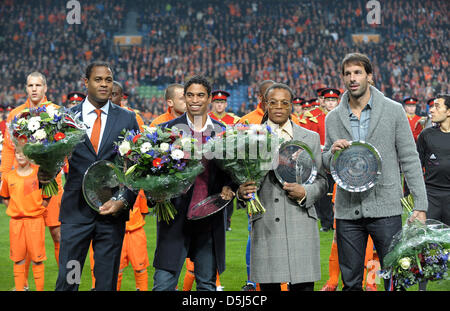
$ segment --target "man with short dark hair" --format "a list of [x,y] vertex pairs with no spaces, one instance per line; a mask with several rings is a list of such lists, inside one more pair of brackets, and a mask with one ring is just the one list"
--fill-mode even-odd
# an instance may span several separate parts
[[[219,169],[214,162],[202,159],[205,170],[197,177],[189,191],[171,200],[177,212],[173,219],[168,223],[160,220],[157,225],[157,242],[153,265],[155,269],[153,291],[174,291],[177,285],[180,273],[187,256],[195,263],[195,274],[198,291],[216,291],[216,273],[222,273],[225,269],[225,248],[226,208],[201,220],[187,220],[186,216],[189,209],[211,195],[220,193],[222,197],[229,200],[233,198],[234,194],[230,187],[231,183],[226,173]],[[210,137],[224,130],[222,124],[208,116],[208,108],[211,102],[211,86],[208,80],[202,76],[194,76],[184,85],[184,94],[186,101],[186,113],[171,121],[162,124],[159,126],[170,128],[174,127],[183,131],[183,135],[197,139],[199,143],[204,143]]]
[[450,226],[450,95],[444,94],[437,96],[430,108],[432,119],[436,126],[427,128],[420,133],[417,143],[417,147],[422,166],[425,170],[425,182],[429,205],[427,213],[427,218],[436,219]]
[[[430,101],[430,108],[431,120],[436,126],[425,128],[418,137],[417,143],[417,147],[422,166],[424,169],[425,183],[428,201],[428,205],[427,218],[440,221],[450,226],[450,94],[442,94],[437,96],[433,101]],[[419,290],[426,290],[427,281],[419,282]]]
[[82,192],[82,183],[85,172],[94,162],[101,160],[114,161],[117,155],[113,143],[118,140],[123,129],[140,130],[134,113],[114,105],[109,100],[111,95],[113,82],[113,73],[108,63],[100,62],[93,62],[87,67],[85,81],[87,96],[82,103],[72,108],[72,112],[79,114],[88,128],[85,141],[77,145],[69,161],[69,173],[66,181],[60,210],[61,232],[61,244],[59,260],[59,271],[55,290],[78,290],[81,273],[89,246],[92,240],[95,261],[94,274],[96,280],[95,290],[116,291],[122,244],[125,231],[125,224],[129,214],[129,208],[135,203],[136,194],[129,190],[106,202],[100,208],[100,212],[96,212],[88,206]]
[[[413,136],[410,130],[402,105],[387,98],[378,90],[370,85],[373,77],[371,62],[367,56],[359,53],[350,53],[343,59],[341,66],[342,79],[347,90],[342,96],[339,105],[326,116],[326,144],[322,155],[324,165],[329,171],[331,162],[336,151],[350,147],[352,141],[364,141],[373,145],[380,153],[382,161],[381,173],[375,186],[363,192],[349,192],[338,186],[336,193],[335,205],[336,233],[340,269],[344,285],[343,290],[362,290],[365,251],[369,233],[372,238],[382,265],[393,237],[402,227],[402,209],[401,200],[403,193],[400,180],[400,165],[415,201],[414,211],[409,221],[416,219],[424,222],[428,205],[426,197],[425,186],[421,173],[420,163]],[[385,289],[389,289],[389,282],[385,282]]]

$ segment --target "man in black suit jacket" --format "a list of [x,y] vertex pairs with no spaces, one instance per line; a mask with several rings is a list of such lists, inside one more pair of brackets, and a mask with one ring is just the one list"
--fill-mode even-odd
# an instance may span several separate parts
[[[184,262],[187,256],[194,262],[197,290],[205,290],[212,291],[216,290],[216,272],[222,273],[225,269],[225,245],[226,209],[200,220],[187,220],[186,216],[189,208],[210,195],[221,193],[224,199],[232,199],[234,194],[230,186],[231,182],[224,172],[219,169],[213,161],[202,160],[206,170],[197,177],[193,185],[187,193],[171,200],[177,211],[174,219],[168,223],[160,221],[157,226],[157,242],[153,264],[155,268],[153,291],[174,291]],[[187,112],[178,118],[160,125],[162,127],[176,127],[200,140],[204,140],[208,136],[214,136],[218,131],[222,131],[224,125],[208,117],[208,106],[211,101],[211,86],[205,78],[200,76],[195,76],[186,83],[184,90]]]
[[[72,109],[73,112],[79,114],[88,127],[87,135],[84,142],[77,145],[69,161],[69,173],[65,185],[60,210],[61,232],[61,241],[59,261],[59,272],[55,290],[78,290],[82,269],[91,240],[94,251],[94,275],[96,279],[96,290],[116,290],[121,251],[125,227],[125,223],[128,218],[128,207],[133,206],[137,195],[128,190],[117,198],[113,198],[104,204],[98,213],[88,206],[82,193],[82,183],[84,174],[90,165],[99,160],[106,160],[113,161],[116,156],[113,143],[117,141],[122,129],[139,129],[134,113],[111,104],[108,99],[111,94],[113,82],[112,71],[107,63],[95,62],[87,67],[85,80],[88,96],[83,102]],[[95,120],[97,116],[96,109],[101,109],[101,127],[97,153],[90,140]]]

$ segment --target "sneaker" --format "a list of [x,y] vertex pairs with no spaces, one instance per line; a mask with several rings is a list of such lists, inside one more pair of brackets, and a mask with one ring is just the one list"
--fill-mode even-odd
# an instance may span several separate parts
[[377,291],[377,287],[376,284],[367,284],[366,287],[366,291]]
[[331,285],[327,283],[322,287],[323,288],[319,291],[336,291],[337,289],[337,285]]
[[216,291],[223,291],[224,290],[224,286],[217,286],[216,289]]
[[241,288],[241,291],[256,291],[256,287],[253,284],[249,283],[245,285]]
[[320,230],[322,232],[328,232],[334,230],[332,228],[328,227],[321,227]]

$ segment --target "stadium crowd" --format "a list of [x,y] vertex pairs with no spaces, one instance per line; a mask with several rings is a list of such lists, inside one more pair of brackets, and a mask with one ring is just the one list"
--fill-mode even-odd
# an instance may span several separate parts
[[[239,122],[261,123],[261,119],[279,126],[289,120],[320,135],[310,137],[315,146],[316,158],[345,147],[336,139],[330,152],[328,125],[339,121],[324,117],[336,107],[345,88],[349,89],[338,108],[341,112],[349,102],[371,106],[389,105],[395,122],[402,120],[404,113],[383,96],[405,103],[405,111],[413,134],[407,147],[415,152],[419,134],[431,119],[421,118],[434,109],[434,123],[442,100],[448,105],[449,82],[446,31],[448,27],[448,1],[417,0],[382,3],[379,23],[371,24],[368,18],[369,11],[364,0],[348,0],[335,7],[330,1],[269,1],[255,0],[242,3],[236,0],[214,1],[174,1],[137,0],[131,3],[121,0],[109,1],[103,4],[90,0],[81,2],[81,22],[72,24],[67,21],[68,7],[55,0],[36,1],[32,2],[5,0],[0,5],[0,19],[10,21],[0,25],[0,66],[3,78],[0,82],[0,129],[5,132],[7,114],[10,119],[28,104],[39,105],[48,99],[57,105],[67,105],[70,101],[82,99],[86,91],[94,102],[97,82],[91,72],[105,76],[113,87],[110,94],[94,106],[99,108],[110,99],[115,104],[136,112],[136,122],[116,126],[142,129],[144,125],[165,123],[156,117],[172,119],[183,114],[176,101],[186,102],[186,116],[192,114],[188,104],[189,98],[200,86],[211,93],[211,86],[218,91],[212,92],[212,112],[202,111],[203,115],[228,124]],[[317,182],[317,198],[310,202],[306,199],[306,189],[296,192],[297,203],[302,207],[314,205],[321,223],[321,231],[335,230],[331,216],[325,224],[325,207],[332,216],[333,178],[320,171],[322,180]],[[350,73],[352,66],[364,68],[368,78],[362,82],[373,86],[361,96],[353,96],[348,77],[341,75],[340,61],[350,56],[355,58],[342,65],[342,72]],[[10,179],[12,164],[4,164],[14,155],[21,171],[19,179],[33,170],[28,162],[19,163],[22,156],[6,135],[3,164],[4,181]],[[97,148],[103,122],[101,109],[96,109],[97,119],[88,119],[94,157],[85,163],[97,160]],[[46,224],[52,233],[57,261],[72,253],[74,245],[66,246],[59,256],[61,233],[59,226]],[[142,35],[142,44],[125,46],[117,43],[115,35]],[[405,168],[406,177],[417,177],[417,184],[411,183],[412,194],[422,187],[418,159],[415,168]],[[216,170],[207,168],[208,172],[196,181],[196,194],[203,191]],[[136,288],[146,290],[146,269],[135,269]],[[156,268],[154,288],[167,283],[164,267]],[[8,199],[15,180],[2,183],[2,197]],[[22,257],[16,256],[15,265],[20,266],[19,289],[25,278]],[[122,196],[109,205],[119,209],[127,206],[130,200]],[[286,110],[281,121],[268,112],[279,105]],[[253,191],[240,184],[236,202]],[[43,267],[36,267],[35,278],[43,289]],[[228,115],[219,109],[228,98],[239,98],[229,102],[228,111],[236,113]],[[313,289],[314,283],[297,281],[306,288],[293,286],[291,290]],[[235,194],[225,182],[221,192],[233,198]],[[33,101],[32,88],[40,88],[42,97]],[[262,279],[259,283],[280,288],[280,283]],[[322,290],[336,290],[336,285],[329,280]],[[147,200],[142,196],[135,204],[147,208]],[[448,120],[441,119],[442,131],[448,133]],[[131,112],[119,109],[122,116],[115,121],[122,121]],[[64,289],[63,272],[55,288]],[[367,133],[358,129],[358,140],[365,140]],[[356,121],[350,117],[354,129],[365,128]],[[337,247],[330,257],[330,280],[333,256],[337,259]],[[377,261],[378,255],[366,253],[366,259]],[[96,286],[94,277],[92,287],[102,289],[104,278]],[[285,128],[285,136],[292,140],[291,129]],[[41,199],[37,205],[41,213],[45,205]],[[378,126],[377,131],[391,131],[388,127]],[[220,280],[215,284],[209,284],[213,289],[221,287]],[[361,283],[358,276],[354,278],[358,288]],[[196,265],[196,275],[204,267]],[[374,65],[373,70],[369,60],[364,54],[368,54]],[[69,185],[75,173],[68,174]],[[297,111],[299,105],[310,110]],[[384,218],[383,214],[365,217]],[[223,232],[230,229],[230,217],[226,227]],[[379,112],[373,109],[373,121]],[[106,118],[115,118],[114,113],[107,114]],[[65,232],[72,232],[65,222]],[[109,63],[92,63],[103,59]],[[314,220],[310,228],[317,229]],[[188,269],[194,276],[194,266]],[[70,196],[70,187],[64,194]],[[277,100],[281,93],[284,101]],[[103,278],[107,274],[97,271]],[[424,130],[428,136],[434,133]],[[85,100],[83,107],[91,102]],[[121,282],[120,269],[118,287]],[[325,138],[325,124],[328,130]],[[316,104],[321,107],[311,109]]]
[[[288,84],[301,97],[310,98],[315,96],[315,89],[324,86],[341,88],[342,84],[337,70],[339,60],[348,52],[358,50],[371,56],[375,65],[374,83],[388,96],[400,102],[406,95],[419,98],[419,114],[426,106],[426,101],[435,94],[449,90],[448,73],[448,42],[445,38],[449,23],[447,14],[449,4],[445,1],[399,1],[383,3],[381,9],[381,24],[367,24],[366,1],[356,0],[346,1],[339,6],[330,6],[328,1],[251,1],[242,3],[238,1],[135,1],[131,4],[121,0],[109,1],[99,5],[96,1],[82,1],[81,24],[69,25],[66,21],[67,8],[57,0],[42,1],[3,1],[0,5],[0,19],[10,21],[0,26],[0,66],[3,77],[0,83],[0,102],[3,109],[16,106],[25,100],[23,82],[27,74],[38,67],[49,79],[48,97],[57,104],[65,103],[68,91],[83,90],[82,67],[91,60],[104,59],[111,63],[119,80],[131,96],[130,101],[132,106],[142,111],[146,123],[165,111],[164,101],[161,97],[143,98],[136,89],[143,85],[155,85],[163,88],[170,83],[181,83],[188,77],[200,72],[211,78],[215,87],[232,91],[235,87],[244,85],[247,89],[245,107],[233,107],[235,113],[243,114],[253,109],[257,105],[256,86],[259,81],[270,79]],[[138,11],[137,31],[144,36],[143,45],[120,50],[112,45],[113,35],[123,31],[126,24],[127,12]],[[350,34],[360,32],[375,32],[381,35],[381,43],[352,43]]]

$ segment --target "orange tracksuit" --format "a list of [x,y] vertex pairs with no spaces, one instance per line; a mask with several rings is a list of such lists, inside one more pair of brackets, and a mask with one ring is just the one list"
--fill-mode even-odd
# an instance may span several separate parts
[[170,121],[174,119],[174,117],[171,113],[171,109],[169,106],[167,112],[161,115],[156,118],[151,122],[150,127],[154,127],[160,124]]
[[[46,227],[55,227],[60,226],[59,217],[59,213],[62,195],[63,195],[63,191],[61,173],[59,173],[56,178],[59,190],[57,195],[51,198],[44,215],[44,219]],[[17,163],[15,159],[15,145],[11,139],[9,131],[5,131],[5,133],[1,157],[0,172],[3,174],[12,170],[13,167],[17,167]],[[33,108],[28,98],[25,103],[13,109],[9,114],[7,118],[7,123],[9,123],[26,108]],[[59,253],[59,243],[54,243],[56,263],[58,263]],[[42,102],[47,102],[47,98],[45,96]],[[59,106],[52,104],[52,105],[59,109]]]
[[[38,263],[46,260],[45,243],[45,228],[44,215],[46,210],[43,204],[42,194],[37,177],[38,167],[32,165],[32,173],[27,176],[20,176],[15,169],[3,174],[0,192],[0,196],[10,200],[5,214],[11,217],[10,222],[10,259],[14,261],[13,267],[15,286],[17,291],[23,291],[27,283],[28,276],[26,272],[27,266],[25,263],[19,264],[15,264],[29,257],[34,262]],[[44,263],[31,266],[32,267],[37,292],[44,290]]]

